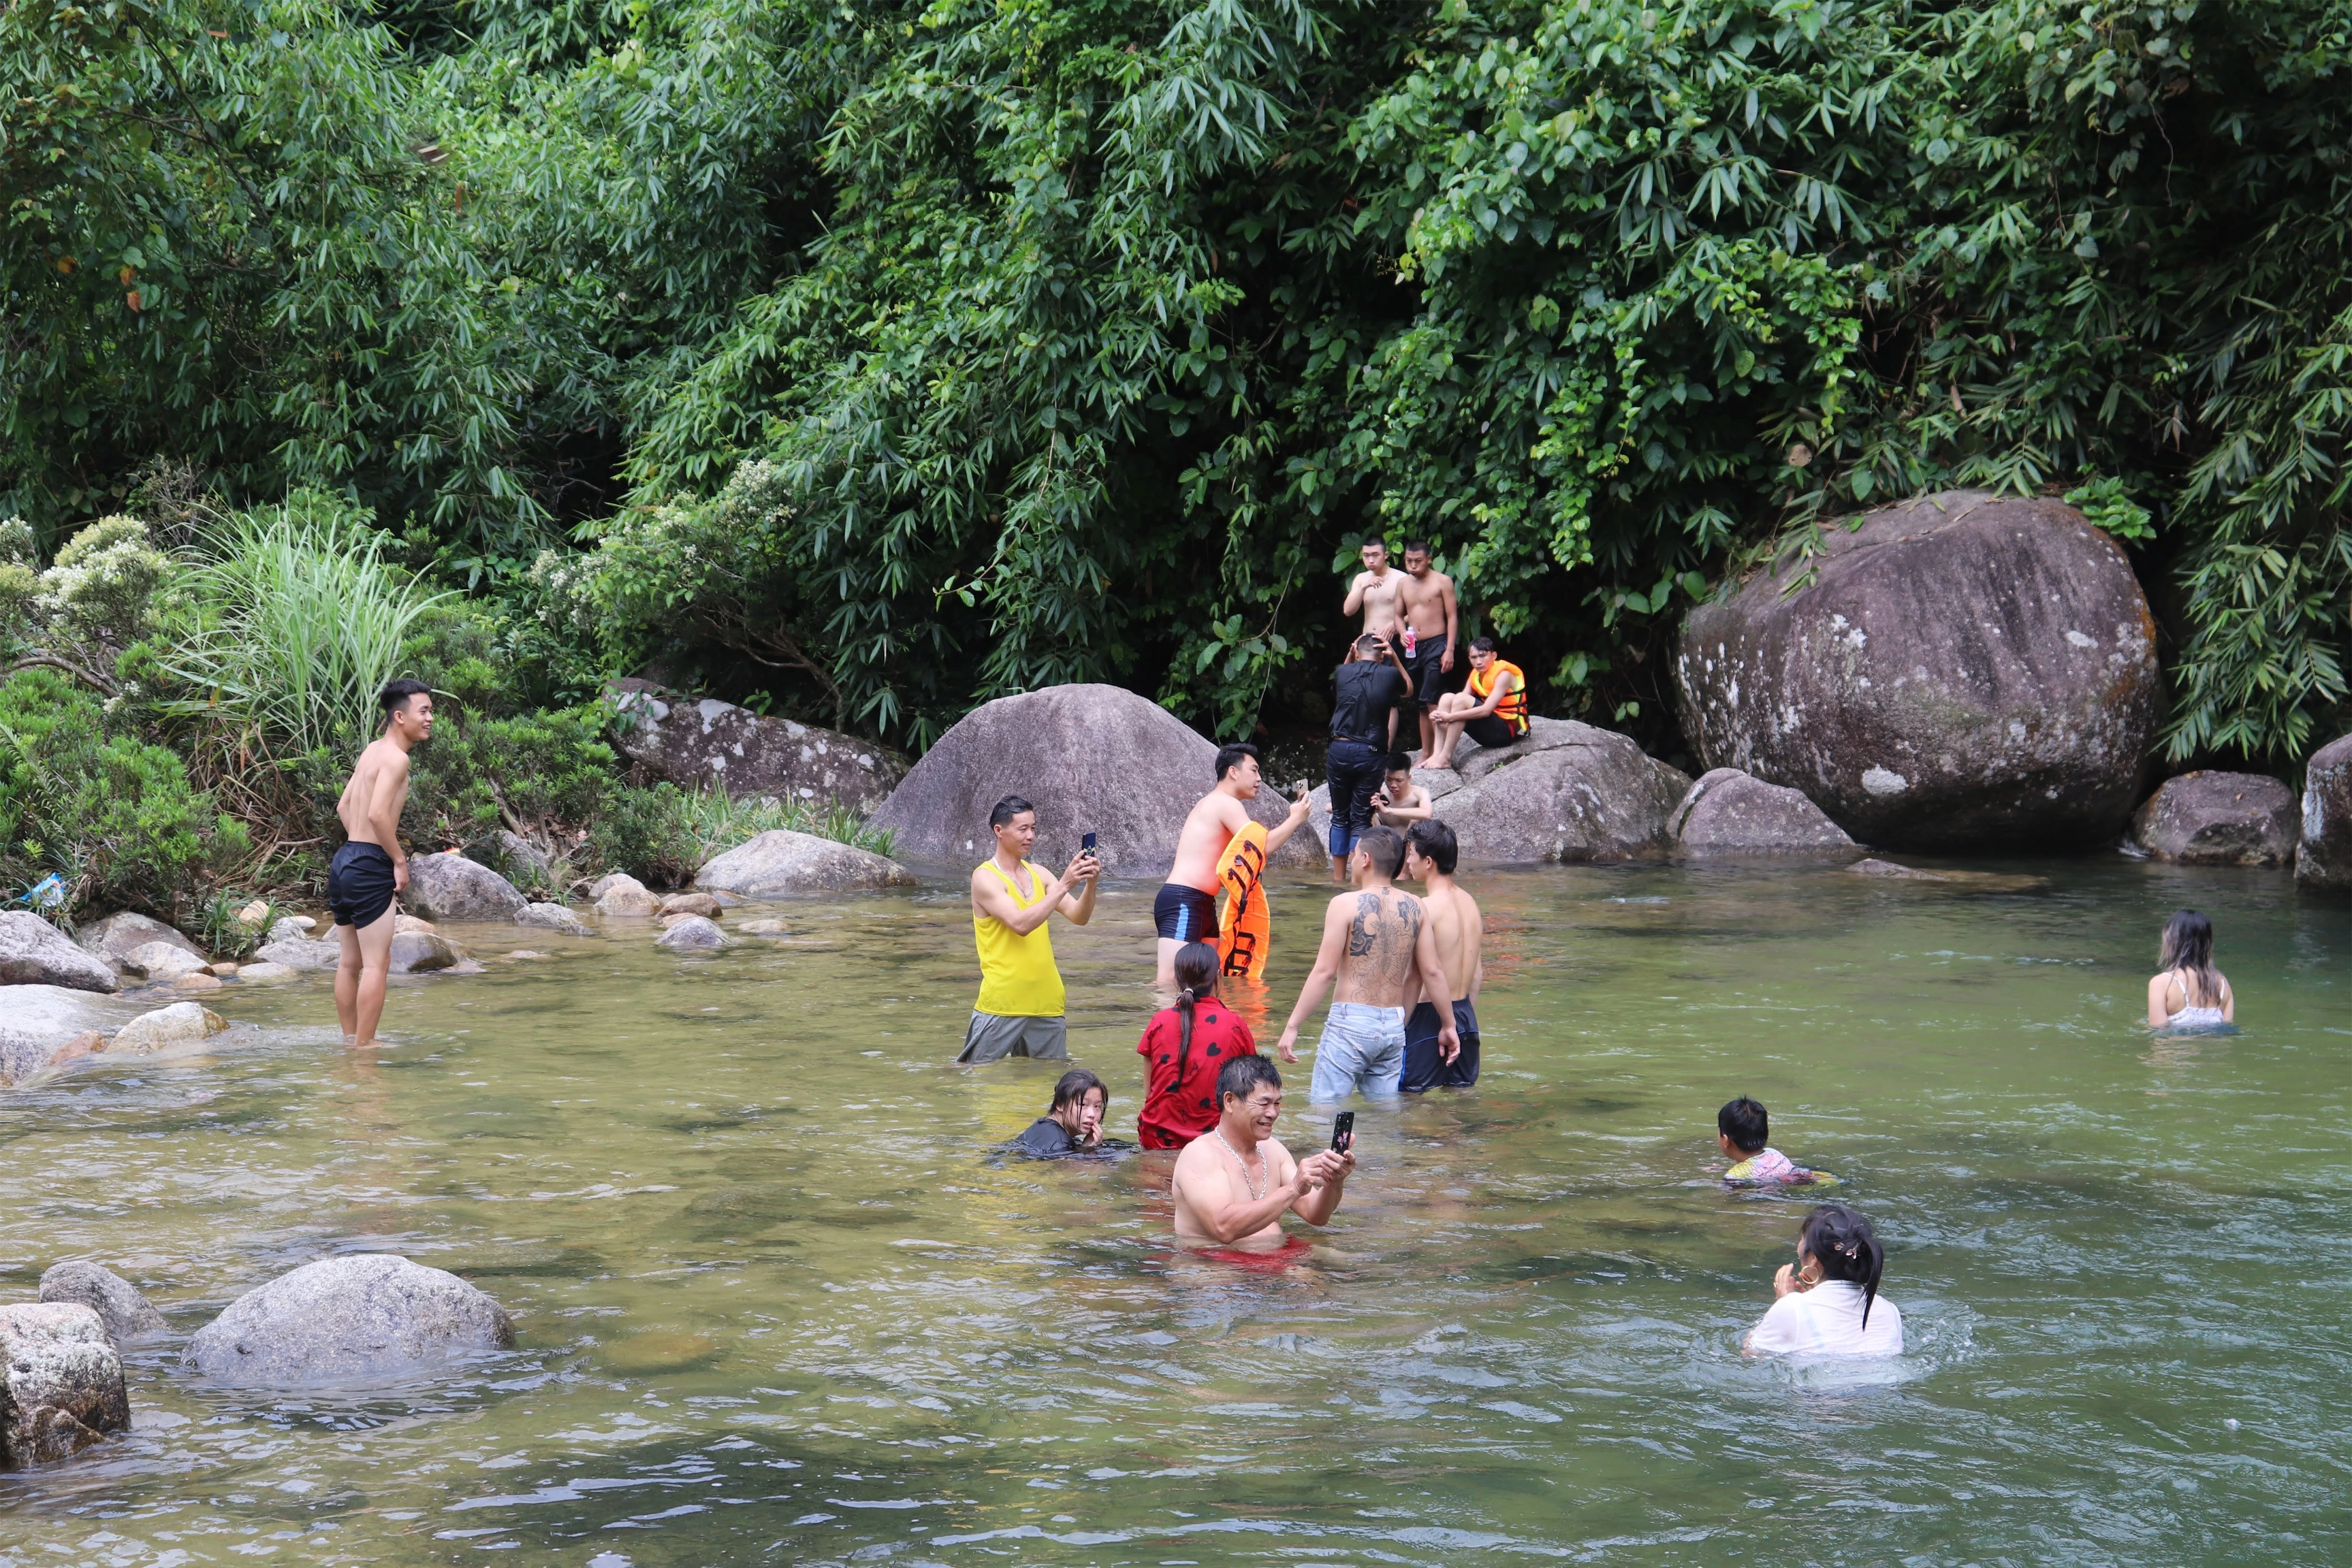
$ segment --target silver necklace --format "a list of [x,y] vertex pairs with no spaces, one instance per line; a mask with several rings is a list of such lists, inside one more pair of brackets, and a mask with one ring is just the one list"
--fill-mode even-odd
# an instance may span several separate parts
[[1245,1186],[1254,1201],[1262,1201],[1264,1184],[1270,1179],[1268,1163],[1262,1146],[1258,1149],[1260,1176],[1256,1184],[1251,1183],[1248,1165],[1223,1138],[1221,1128],[1213,1130],[1220,1143],[1235,1161],[1244,1177]]

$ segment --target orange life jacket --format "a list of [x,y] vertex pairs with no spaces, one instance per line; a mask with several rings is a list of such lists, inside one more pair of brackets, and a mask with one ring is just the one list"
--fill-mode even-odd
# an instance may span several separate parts
[[1261,881],[1267,857],[1267,831],[1263,825],[1252,822],[1232,838],[1220,862],[1219,879],[1227,893],[1220,921],[1221,972],[1224,976],[1255,978],[1263,977],[1270,942],[1270,911]]
[[1483,704],[1501,676],[1506,673],[1513,678],[1513,688],[1496,706],[1495,716],[1509,723],[1515,734],[1526,734],[1528,729],[1527,688],[1525,677],[1517,667],[1497,657],[1490,662],[1483,674],[1474,668],[1467,680],[1468,690]]

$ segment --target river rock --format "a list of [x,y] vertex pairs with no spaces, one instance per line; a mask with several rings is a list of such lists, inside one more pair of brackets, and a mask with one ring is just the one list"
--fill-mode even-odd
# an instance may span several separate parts
[[1792,589],[1808,565],[1789,556],[1726,599],[1694,609],[1684,627],[1675,669],[1685,735],[1708,768],[1738,767],[1768,783],[1798,788],[1850,834],[1866,842],[1905,848],[1987,850],[2077,846],[2113,837],[2127,819],[2163,709],[2153,618],[2121,547],[2060,501],[1950,490],[1873,511],[1854,529],[1826,525],[1811,585]]
[[[1056,874],[1067,865],[1086,831],[1097,831],[1107,872],[1116,877],[1159,878],[1169,868],[1183,822],[1193,805],[1215,784],[1215,745],[1158,704],[1129,690],[1104,684],[1071,684],[992,700],[967,715],[940,737],[870,820],[894,835],[896,854],[908,860],[969,868],[994,851],[987,816],[1000,797],[1017,794],[1036,806],[1038,835],[1032,858]],[[1289,807],[1271,780],[1250,806],[1252,816],[1270,826],[1282,822]],[[1323,858],[1301,830],[1277,856],[1276,862],[1312,866]]]
[[[1507,747],[1484,748],[1466,742],[1456,750],[1454,770],[1417,770],[1413,777],[1431,790],[1435,816],[1454,830],[1465,858],[1489,863],[1580,862],[1622,859],[1669,847],[1668,818],[1692,784],[1686,774],[1647,756],[1631,738],[1577,721],[1536,718],[1528,736]],[[1317,855],[1327,853],[1328,813],[1315,827]]]
[[140,947],[161,942],[179,949],[196,960],[200,967],[205,961],[205,954],[192,940],[170,925],[148,916],[131,911],[121,911],[78,927],[73,939],[78,945],[121,968],[128,956]]
[[326,1384],[379,1384],[430,1373],[450,1362],[514,1346],[510,1318],[491,1298],[452,1274],[389,1254],[331,1258],[304,1266],[241,1297],[194,1336],[186,1358],[206,1377],[231,1386],[292,1387]]
[[128,1429],[130,1414],[120,1359],[99,1314],[84,1304],[46,1302],[0,1306],[0,1467],[21,1468],[60,1459],[102,1440],[106,1434]]
[[592,889],[595,913],[609,918],[649,919],[658,912],[660,900],[635,878],[625,874],[614,873],[601,879]]
[[[896,862],[864,849],[803,833],[779,829],[766,832],[707,861],[695,879],[695,887],[706,895],[715,890],[748,899],[768,900],[802,894],[846,891],[916,884],[914,876]],[[662,907],[687,906],[673,899]],[[709,913],[718,913],[717,900],[710,900]]]
[[264,941],[268,942],[293,940],[312,940],[320,923],[313,917],[294,915],[281,917],[271,925]]
[[430,921],[408,913],[399,912],[394,915],[394,933],[419,932],[435,935],[438,929]]
[[463,852],[467,858],[494,870],[520,887],[548,889],[558,885],[558,863],[549,852],[512,831],[503,830],[466,846]]
[[658,909],[659,915],[696,914],[713,919],[719,918],[723,905],[709,893],[690,891],[668,896],[661,900]]
[[641,679],[614,681],[607,693],[615,714],[614,729],[619,749],[648,772],[691,790],[718,785],[735,799],[765,795],[806,802],[832,801],[863,815],[876,809],[906,774],[905,763],[883,747],[841,733],[785,720],[769,719],[717,700],[695,699]]
[[1735,769],[1715,769],[1695,782],[1670,816],[1667,828],[1680,852],[1695,857],[1822,855],[1860,852],[1860,847],[1801,791],[1767,784]]
[[257,950],[257,955],[265,966],[276,966],[297,971],[335,970],[339,965],[341,954],[340,942],[314,941],[299,936],[275,937]]
[[395,932],[389,950],[387,965],[388,973],[398,974],[428,973],[451,970],[459,964],[463,957],[462,952],[446,940],[433,932]]
[[82,948],[40,917],[26,911],[0,912],[0,985],[53,985],[107,994],[119,990],[120,983],[112,964]]
[[2352,735],[2343,736],[2319,750],[2307,761],[2295,872],[2298,889],[2336,895],[2352,894]]
[[238,984],[274,984],[293,978],[300,972],[289,965],[274,962],[261,962],[241,965],[236,976]]
[[729,945],[729,940],[715,922],[699,915],[682,915],[674,918],[656,942],[656,946],[677,951],[714,950]]
[[90,1309],[100,1317],[109,1341],[118,1348],[167,1332],[167,1324],[160,1312],[133,1285],[100,1265],[83,1260],[56,1264],[40,1276],[39,1300],[46,1303],[77,1304]]
[[2193,864],[2274,867],[2288,865],[2294,858],[2297,820],[2295,797],[2282,781],[2264,775],[2199,771],[2168,779],[2142,805],[2134,819],[2132,837],[2153,859]]
[[511,921],[530,900],[499,873],[457,853],[446,851],[409,859],[409,883],[403,901],[431,921]]
[[758,918],[741,923],[734,929],[740,934],[761,936],[780,937],[790,935],[785,921],[772,918]]
[[116,1033],[107,1047],[110,1055],[142,1056],[187,1045],[196,1044],[228,1028],[225,1019],[195,1001],[184,1001],[138,1016]]
[[170,981],[186,975],[209,972],[209,963],[201,953],[189,952],[185,947],[160,942],[151,942],[131,949],[115,961],[119,969],[126,973],[142,976],[150,982]]
[[564,934],[583,937],[592,934],[589,927],[571,910],[561,904],[547,902],[535,902],[528,905],[516,918],[516,923],[552,930]]
[[0,986],[0,1087],[16,1087],[38,1081],[78,1058],[104,1048],[106,1037],[132,1014],[135,1005],[110,996],[58,986],[30,984]]

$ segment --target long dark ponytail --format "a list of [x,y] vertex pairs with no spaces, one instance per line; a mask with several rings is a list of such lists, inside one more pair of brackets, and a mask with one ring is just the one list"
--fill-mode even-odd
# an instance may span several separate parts
[[1194,942],[1182,945],[1173,961],[1172,970],[1180,986],[1176,1005],[1179,1015],[1180,1046],[1172,1084],[1181,1084],[1193,1030],[1195,1003],[1201,998],[1214,995],[1220,963],[1216,950],[1205,942]]
[[1814,1207],[1804,1221],[1800,1238],[1800,1248],[1817,1261],[1824,1279],[1835,1279],[1862,1285],[1866,1298],[1861,1324],[1865,1327],[1883,1274],[1885,1253],[1868,1217],[1843,1205],[1830,1204]]

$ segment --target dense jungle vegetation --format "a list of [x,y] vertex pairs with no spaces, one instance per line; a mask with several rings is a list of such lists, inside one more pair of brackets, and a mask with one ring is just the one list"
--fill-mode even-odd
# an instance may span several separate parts
[[[589,704],[606,675],[643,670],[917,750],[978,700],[1060,679],[1119,680],[1228,735],[1308,711],[1338,641],[1340,576],[1362,531],[1433,536],[1475,622],[1510,640],[1548,711],[1587,715],[1672,750],[1665,651],[1686,608],[1776,549],[1885,499],[1956,483],[2068,495],[2128,544],[2168,632],[2172,756],[2294,764],[2342,723],[2352,558],[2341,450],[2352,424],[2351,7],[1822,0],[1647,5],[1626,0],[458,0],[9,1],[0,14],[0,516],[24,520],[0,580],[0,638],[48,654],[37,703],[89,706],[87,742],[184,758],[203,810],[266,825],[349,727],[231,700],[212,666],[257,539],[368,561],[389,597],[428,601],[394,643],[471,691],[463,733],[520,725],[539,749],[478,741],[436,810],[494,820],[500,793],[617,789]],[[115,513],[144,525],[83,548],[154,553],[152,612],[74,610],[68,542]],[[543,819],[577,822],[596,802],[549,796]],[[184,834],[236,861],[230,824]]]

